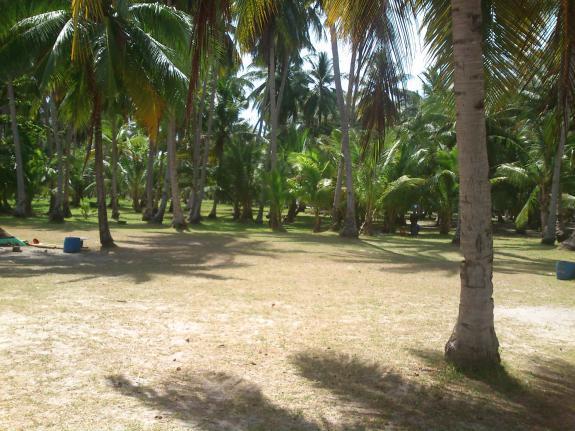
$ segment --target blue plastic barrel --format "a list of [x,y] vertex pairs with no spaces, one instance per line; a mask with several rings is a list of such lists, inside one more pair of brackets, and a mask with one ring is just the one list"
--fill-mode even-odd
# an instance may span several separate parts
[[556,265],[556,269],[557,279],[562,280],[570,280],[575,279],[575,262],[563,261],[558,261]]
[[63,249],[64,253],[77,253],[81,251],[83,243],[82,239],[77,237],[66,237],[64,241],[64,244]]

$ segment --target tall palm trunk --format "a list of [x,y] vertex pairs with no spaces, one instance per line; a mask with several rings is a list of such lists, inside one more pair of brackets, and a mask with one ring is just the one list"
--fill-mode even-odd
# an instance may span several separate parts
[[[336,185],[332,210],[332,230],[339,231],[341,226],[340,207],[342,191],[344,171],[344,160],[340,156],[338,163]],[[354,84],[357,50],[356,43],[352,43],[352,54],[350,62],[350,72],[349,74],[350,78],[348,82],[347,105],[349,111],[348,118],[348,125],[353,115],[353,100]],[[339,61],[338,63],[338,71],[339,69]]]
[[172,226],[177,230],[181,230],[186,228],[186,224],[181,204],[178,180],[177,171],[177,161],[176,157],[177,153],[176,142],[176,121],[175,114],[171,113],[168,121],[167,138],[168,172],[169,170],[173,213]]
[[164,180],[160,199],[160,203],[158,209],[154,215],[154,216],[151,222],[162,225],[169,198],[170,192],[170,185],[169,164],[167,161],[164,174]]
[[70,128],[69,126],[66,140],[64,143],[64,172],[65,170],[64,178],[63,201],[63,209],[64,217],[68,218],[72,217],[70,206],[69,194],[70,174],[70,151],[72,143],[74,139],[74,132],[71,126]]
[[212,140],[213,121],[215,108],[215,103],[217,87],[217,75],[216,68],[214,65],[212,72],[210,94],[210,101],[208,109],[208,116],[207,133],[201,158],[200,174],[197,197],[194,203],[195,206],[194,211],[194,219],[201,220],[201,210],[202,204],[205,194],[205,186],[207,174],[207,167],[210,148]]
[[355,208],[355,196],[353,186],[353,177],[352,164],[349,140],[349,118],[346,104],[343,93],[339,63],[338,43],[335,26],[331,25],[330,30],[331,41],[333,60],[334,78],[336,89],[338,105],[341,119],[342,149],[345,171],[346,195],[346,211],[343,226],[340,233],[341,237],[358,238],[358,231],[356,223]]
[[64,195],[64,175],[65,177],[63,158],[64,160],[62,141],[60,138],[59,131],[58,111],[53,94],[50,98],[50,111],[52,134],[56,149],[57,163],[57,184],[54,204],[50,212],[50,221],[60,223],[64,221],[63,199]]
[[340,210],[341,200],[342,188],[344,173],[344,162],[343,157],[340,156],[338,160],[336,184],[334,194],[334,199],[332,209],[332,224],[331,229],[334,231],[339,231],[341,227],[341,217]]
[[491,202],[486,141],[486,128],[484,104],[485,97],[481,24],[482,15],[481,0],[451,0],[455,65],[455,82],[454,86],[457,115],[456,131],[459,158],[460,180],[461,248],[464,258],[461,268],[461,289],[458,319],[451,336],[445,347],[445,358],[459,367],[486,367],[498,365],[500,361],[497,338],[494,327],[492,270],[493,256],[493,244],[491,220]]
[[114,117],[112,120],[111,130],[112,138],[111,136],[112,146],[112,162],[111,173],[112,177],[111,180],[111,196],[112,218],[118,220],[120,216],[118,196],[118,182],[117,169],[119,160],[117,140],[117,136],[116,121]]
[[[270,105],[270,149],[269,153],[270,161],[270,170],[273,174],[277,168],[277,131],[278,123],[276,90],[275,43],[273,36],[270,39],[269,57],[268,68],[268,90]],[[281,230],[280,212],[280,208],[278,208],[277,200],[272,198],[270,208],[270,225],[273,230]]]
[[205,108],[206,93],[208,77],[206,76],[203,81],[201,95],[196,117],[196,122],[194,130],[193,159],[193,171],[192,188],[189,199],[189,222],[193,224],[201,223],[200,216],[197,212],[197,208],[199,196],[201,159],[202,159],[201,150],[203,123],[203,115]]
[[12,81],[8,81],[7,86],[7,90],[9,102],[9,108],[14,145],[14,149],[16,161],[16,174],[17,186],[16,205],[14,209],[14,215],[18,217],[27,217],[26,204],[27,200],[26,193],[26,189],[24,177],[24,170],[22,152],[19,131],[18,127],[16,109],[14,91]]
[[143,213],[142,220],[147,221],[151,221],[153,217],[154,211],[154,166],[157,150],[157,146],[154,138],[150,135],[149,141],[149,145],[147,161],[146,176],[146,188],[145,192],[146,198],[146,205]]
[[[562,51],[560,81],[558,85],[558,109],[561,116],[561,120],[559,142],[555,157],[553,172],[549,212],[546,225],[542,227],[543,233],[542,244],[554,245],[557,237],[557,212],[558,204],[561,198],[560,190],[561,168],[569,128],[570,112],[570,108],[573,100],[570,89],[565,88],[564,82],[570,83],[575,72],[575,41],[567,34],[565,38],[566,47]],[[565,20],[564,29],[573,25],[573,19],[575,19],[575,5],[571,2],[562,2],[557,20]]]
[[458,246],[459,248],[461,241],[461,218],[459,212],[458,213],[456,228],[454,236],[452,240],[452,244]]
[[104,171],[104,163],[102,137],[102,108],[100,95],[96,92],[94,96],[93,107],[93,126],[94,138],[95,160],[95,173],[98,215],[99,233],[101,246],[105,248],[114,247],[115,245],[110,232],[107,215],[105,188]]

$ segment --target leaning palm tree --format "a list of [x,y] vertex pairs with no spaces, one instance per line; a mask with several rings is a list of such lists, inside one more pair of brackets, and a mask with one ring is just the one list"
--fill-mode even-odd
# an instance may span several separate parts
[[11,30],[10,40],[0,53],[1,61],[10,67],[10,59],[26,57],[39,69],[45,85],[72,68],[76,71],[83,90],[90,101],[92,114],[90,128],[94,138],[96,190],[98,202],[98,217],[101,246],[106,247],[114,246],[108,223],[105,194],[102,136],[102,116],[107,106],[122,91],[127,93],[136,109],[136,118],[149,130],[157,130],[158,116],[162,102],[173,94],[181,93],[181,87],[187,85],[187,79],[170,58],[166,45],[159,42],[160,36],[167,40],[189,40],[190,26],[189,18],[184,14],[162,4],[135,3],[125,0],[84,1],[74,0],[71,9],[58,9],[21,20]]

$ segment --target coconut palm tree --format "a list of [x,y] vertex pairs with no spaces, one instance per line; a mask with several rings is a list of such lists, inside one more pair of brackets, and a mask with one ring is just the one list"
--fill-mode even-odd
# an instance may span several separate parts
[[[272,172],[277,169],[278,149],[278,121],[288,73],[291,62],[298,56],[301,49],[307,47],[313,50],[309,30],[311,26],[319,34],[319,22],[313,2],[303,2],[292,0],[283,0],[275,2],[268,0],[242,0],[237,2],[236,8],[238,23],[237,36],[242,48],[267,67],[267,89],[265,98],[269,105],[269,123],[270,135],[269,168]],[[270,225],[273,230],[281,230],[280,209],[276,207],[273,199],[270,211]],[[276,86],[276,73],[278,69],[278,63],[281,67],[281,77],[279,89]],[[269,177],[279,178],[275,173]]]
[[559,206],[560,194],[561,171],[571,116],[571,109],[574,98],[575,86],[575,3],[568,1],[546,1],[542,8],[550,27],[554,24],[553,28],[542,51],[542,58],[547,69],[558,70],[558,74],[549,74],[556,79],[557,99],[557,115],[560,119],[559,136],[553,167],[553,175],[547,221],[546,225],[543,229],[542,243],[552,245],[556,242],[557,222],[557,210]]
[[102,247],[112,247],[114,243],[109,228],[106,208],[104,174],[104,159],[102,143],[102,116],[107,105],[121,90],[127,93],[135,107],[136,118],[148,129],[151,138],[155,139],[163,103],[171,95],[181,93],[180,87],[187,86],[187,78],[175,65],[165,45],[160,43],[159,39],[189,40],[190,24],[188,16],[174,9],[160,4],[134,3],[124,0],[106,1],[73,1],[71,9],[58,9],[24,19],[12,28],[10,39],[0,54],[9,66],[11,58],[21,58],[23,53],[40,68],[44,86],[51,79],[72,68],[76,70],[91,105],[91,128],[94,137],[96,189],[98,200],[98,220]]
[[[337,109],[337,100],[333,85],[334,81],[332,61],[325,52],[319,52],[309,60],[311,67],[309,75],[312,81],[312,88],[305,102],[304,109],[305,118],[314,122],[313,124],[308,124],[308,127],[315,126],[319,132],[326,131],[325,122],[331,119],[336,115]],[[315,119],[318,119],[316,124]]]
[[491,202],[486,139],[485,106],[485,93],[482,42],[482,0],[452,0],[453,44],[453,53],[455,61],[454,86],[457,117],[456,127],[460,178],[460,212],[461,248],[464,258],[461,268],[461,292],[458,319],[445,348],[446,359],[462,367],[481,367],[498,365],[500,361],[497,338],[494,327],[492,285],[493,259],[493,243],[491,227]]
[[26,188],[24,178],[24,166],[19,132],[17,120],[16,105],[13,85],[12,81],[7,81],[7,87],[12,133],[14,144],[14,151],[16,159],[16,169],[17,191],[16,205],[13,212],[16,217],[24,217],[27,215],[26,206],[27,199],[26,194]]
[[316,232],[321,232],[321,210],[329,207],[333,192],[332,176],[330,172],[332,168],[330,160],[322,160],[320,153],[307,148],[304,152],[291,153],[288,159],[294,170],[294,176],[288,180],[291,192],[299,201],[311,206],[314,210],[315,221],[313,231]]

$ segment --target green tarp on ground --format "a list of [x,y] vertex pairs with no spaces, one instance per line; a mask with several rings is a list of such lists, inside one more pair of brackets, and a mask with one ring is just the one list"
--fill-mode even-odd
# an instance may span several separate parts
[[26,246],[27,244],[10,234],[1,228],[0,229],[0,246]]

